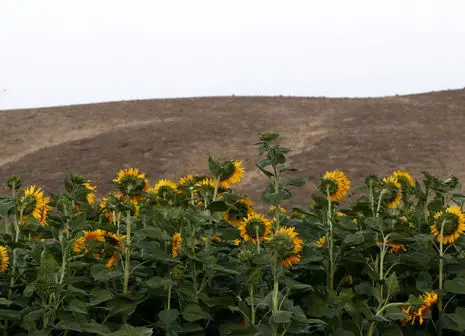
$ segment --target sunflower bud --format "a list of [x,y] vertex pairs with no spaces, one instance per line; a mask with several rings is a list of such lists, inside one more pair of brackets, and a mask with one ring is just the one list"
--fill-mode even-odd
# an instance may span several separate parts
[[239,253],[239,260],[242,262],[247,262],[251,260],[253,256],[253,255],[252,251],[248,250],[244,250]]
[[13,176],[8,177],[7,181],[7,185],[10,190],[18,191],[22,184],[22,180],[21,177],[15,175]]
[[380,177],[374,174],[369,174],[365,179],[365,184],[369,187],[371,185],[373,186],[378,184],[380,181],[381,180]]

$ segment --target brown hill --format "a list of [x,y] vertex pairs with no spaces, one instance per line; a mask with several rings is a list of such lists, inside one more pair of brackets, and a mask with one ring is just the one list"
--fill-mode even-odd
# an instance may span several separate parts
[[309,177],[309,183],[296,193],[297,204],[306,205],[322,173],[328,169],[342,168],[357,185],[369,173],[389,174],[397,168],[407,169],[419,178],[421,169],[444,175],[455,172],[462,180],[465,176],[465,89],[412,95],[380,98],[354,99],[275,97],[218,97],[132,101],[9,111],[0,111],[0,141],[2,145],[0,161],[0,181],[13,174],[22,175],[26,182],[41,185],[50,191],[61,191],[64,174],[69,170],[82,174],[96,183],[101,193],[111,189],[111,180],[119,168],[136,167],[147,172],[152,182],[162,178],[174,179],[186,173],[207,173],[208,153],[226,159],[244,160],[246,171],[245,181],[237,187],[247,192],[257,201],[265,180],[253,166],[259,159],[254,145],[258,132],[271,131],[280,132],[282,145],[293,148],[290,158],[293,165],[300,169],[299,176]]

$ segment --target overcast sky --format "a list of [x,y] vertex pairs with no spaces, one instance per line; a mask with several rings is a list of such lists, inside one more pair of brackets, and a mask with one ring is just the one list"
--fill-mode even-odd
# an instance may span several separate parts
[[281,1],[265,0],[185,0],[0,0],[0,109],[47,106],[146,98],[227,95],[347,96],[351,97],[391,95],[465,87],[465,0],[387,0],[383,1],[363,0],[285,0]]

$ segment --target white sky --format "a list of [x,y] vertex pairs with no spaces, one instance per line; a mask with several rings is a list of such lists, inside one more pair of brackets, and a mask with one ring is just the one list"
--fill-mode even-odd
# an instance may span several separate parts
[[383,1],[367,0],[266,0],[185,0],[0,0],[0,109],[62,105],[93,102],[150,98],[222,95],[373,96],[411,93],[465,87],[465,0],[387,0]]

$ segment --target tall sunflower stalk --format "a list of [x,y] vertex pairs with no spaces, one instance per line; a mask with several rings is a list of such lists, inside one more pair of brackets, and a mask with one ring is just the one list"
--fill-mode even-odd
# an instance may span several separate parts
[[130,268],[132,248],[131,234],[132,228],[132,220],[131,215],[129,210],[127,211],[126,220],[126,243],[124,267],[123,294],[127,294],[128,292],[129,284]]
[[[444,257],[448,249],[463,234],[465,233],[465,215],[460,206],[450,206],[444,211],[437,212],[433,217],[433,223],[430,227],[431,232],[436,238],[439,243],[439,247],[435,245],[438,250],[439,256],[439,266],[438,277],[439,281],[438,306],[439,313],[441,316],[443,311],[444,267]],[[442,324],[439,327],[439,335],[442,335],[443,329]],[[445,249],[445,244],[451,244]]]
[[327,230],[327,235],[329,254],[328,281],[328,289],[334,289],[334,285],[335,265],[336,261],[334,255],[334,229],[332,217],[333,213],[332,205],[332,201],[337,201],[342,199],[347,193],[350,188],[350,182],[343,172],[338,170],[333,171],[329,171],[324,174],[321,180],[320,187],[321,192],[324,194],[327,200],[326,219]]
[[332,209],[332,205],[330,193],[328,185],[327,190],[326,196],[327,195],[328,206],[326,219],[328,230],[329,228],[327,235],[328,239],[329,261],[328,286],[329,289],[334,289],[334,272],[335,267],[334,252],[334,241],[333,230]]

